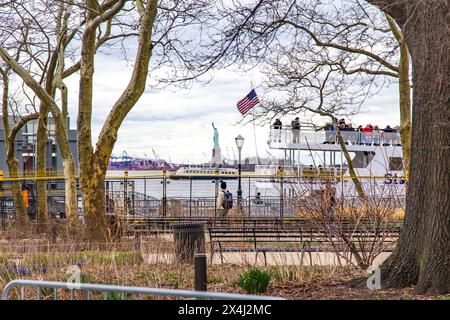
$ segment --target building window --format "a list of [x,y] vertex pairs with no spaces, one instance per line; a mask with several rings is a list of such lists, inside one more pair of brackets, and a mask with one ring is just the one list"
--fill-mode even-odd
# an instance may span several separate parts
[[390,157],[389,160],[389,170],[394,171],[400,171],[404,170],[403,162],[403,158],[401,157]]

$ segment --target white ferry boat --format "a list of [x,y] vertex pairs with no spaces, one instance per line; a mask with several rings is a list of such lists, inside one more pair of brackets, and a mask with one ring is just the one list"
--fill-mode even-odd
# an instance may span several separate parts
[[194,166],[181,167],[174,173],[170,174],[169,177],[171,179],[184,179],[207,180],[215,179],[224,180],[238,179],[238,170],[235,168],[213,167],[200,166],[199,164],[198,166],[192,165]]
[[[337,196],[356,197],[357,193],[350,176],[348,167],[340,145],[337,141],[333,131],[323,130],[315,130],[311,128],[302,128],[295,133],[290,127],[282,127],[281,129],[271,128],[268,143],[270,148],[284,151],[284,159],[279,159],[277,164],[269,165],[256,165],[255,174],[259,177],[255,184],[256,192],[263,196],[272,196],[281,192],[287,195],[302,195],[307,196],[316,190],[321,190],[324,183],[331,183],[335,188]],[[351,157],[356,174],[359,178],[368,197],[405,197],[405,186],[402,150],[399,133],[378,131],[368,132],[340,131]],[[320,155],[321,161],[308,165],[302,164],[301,159],[305,157],[305,153],[315,158]]]

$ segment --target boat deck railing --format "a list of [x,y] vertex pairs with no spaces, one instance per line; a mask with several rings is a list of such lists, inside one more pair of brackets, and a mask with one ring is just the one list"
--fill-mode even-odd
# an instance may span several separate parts
[[[269,145],[272,147],[281,147],[285,145],[295,146],[296,145],[300,146],[303,144],[339,144],[334,130],[315,130],[311,128],[302,128],[299,130],[295,130],[288,126],[284,126],[280,128],[271,127],[269,137]],[[401,146],[400,132],[396,131],[389,132],[381,130],[378,130],[370,132],[339,130],[340,133],[345,143],[349,145],[374,146]]]

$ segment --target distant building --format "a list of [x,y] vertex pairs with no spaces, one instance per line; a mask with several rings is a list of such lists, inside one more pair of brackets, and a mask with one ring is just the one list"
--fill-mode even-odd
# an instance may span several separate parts
[[[36,147],[38,120],[32,120],[27,123],[18,133],[16,137],[15,151],[16,157],[19,162],[19,166],[20,176],[34,176],[36,169]],[[63,166],[61,152],[54,135],[55,129],[53,118],[48,118],[48,138],[46,152],[46,168],[48,173],[52,175],[62,175],[63,171]],[[8,177],[8,167],[6,161],[6,154],[4,130],[2,117],[0,115],[0,171],[3,171],[3,176]],[[68,129],[69,144],[74,158],[76,168],[78,168],[77,131]],[[9,120],[12,127],[16,123],[11,115]],[[68,117],[67,122],[67,126],[69,129],[70,122]]]

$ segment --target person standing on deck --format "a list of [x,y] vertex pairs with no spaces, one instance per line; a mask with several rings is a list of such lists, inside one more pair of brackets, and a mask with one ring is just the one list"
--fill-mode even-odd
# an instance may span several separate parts
[[291,122],[291,126],[293,141],[293,143],[299,143],[300,137],[299,139],[300,133],[300,124],[299,117],[297,117]]
[[282,124],[281,120],[280,119],[276,119],[273,125],[274,130],[275,128],[275,133],[274,142],[281,142]]
[[334,144],[335,142],[335,140],[334,127],[332,123],[326,123],[324,127],[325,133],[325,140],[324,144]]

